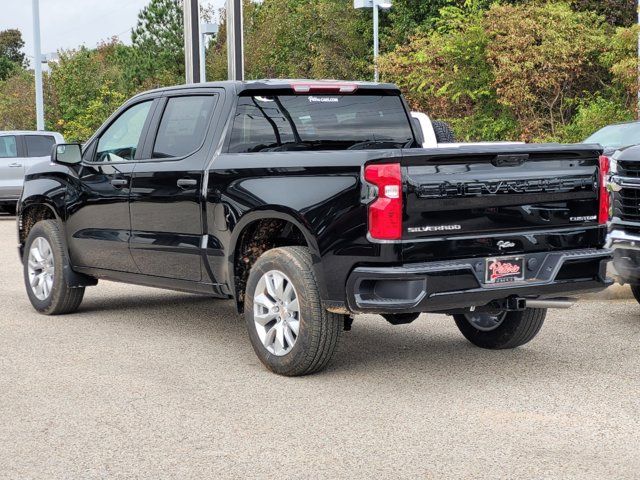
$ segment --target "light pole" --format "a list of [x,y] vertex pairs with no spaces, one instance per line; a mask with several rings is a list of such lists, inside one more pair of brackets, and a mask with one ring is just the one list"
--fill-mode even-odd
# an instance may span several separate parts
[[227,38],[228,80],[244,80],[244,60],[243,37],[243,9],[242,0],[226,0]]
[[43,96],[42,73],[42,60],[40,36],[39,2],[39,0],[32,0],[34,39],[34,61],[35,83],[36,111],[36,116],[37,130],[41,131],[44,130],[44,107]]
[[218,33],[219,27],[217,24],[211,23],[202,23],[200,26],[200,33],[201,39],[200,44],[200,80],[202,83],[206,82],[206,67],[205,62],[206,58],[206,35],[215,35]]
[[183,5],[184,35],[185,69],[185,80],[187,84],[196,83],[200,83],[200,61],[201,57],[200,52],[200,38],[199,29],[200,25],[199,16],[199,0],[184,0]]
[[374,81],[379,82],[379,70],[378,66],[379,48],[379,13],[380,9],[387,10],[392,7],[392,1],[390,0],[385,1],[381,0],[354,0],[354,8],[358,9],[371,8],[373,9],[373,41],[374,49],[373,47],[374,65]]

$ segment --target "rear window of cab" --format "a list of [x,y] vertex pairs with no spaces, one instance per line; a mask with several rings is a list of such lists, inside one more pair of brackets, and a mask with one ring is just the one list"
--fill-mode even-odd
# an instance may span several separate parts
[[231,134],[229,152],[238,153],[285,151],[328,150],[401,148],[414,145],[414,137],[404,104],[399,96],[381,95],[354,95],[310,94],[306,95],[259,95],[239,97]]

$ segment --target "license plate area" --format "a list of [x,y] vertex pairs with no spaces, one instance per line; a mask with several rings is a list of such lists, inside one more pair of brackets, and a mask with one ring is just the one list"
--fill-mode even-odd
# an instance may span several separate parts
[[486,259],[484,283],[491,285],[518,282],[524,281],[525,277],[525,261],[524,257],[512,256],[514,257],[495,257]]

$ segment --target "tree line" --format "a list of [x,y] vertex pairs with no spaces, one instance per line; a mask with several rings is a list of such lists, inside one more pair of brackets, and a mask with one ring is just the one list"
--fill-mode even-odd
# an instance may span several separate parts
[[[381,78],[399,85],[413,108],[450,122],[461,140],[579,141],[606,124],[634,119],[637,114],[637,28],[635,22],[635,0],[575,0],[571,1],[507,0],[394,0],[394,7],[381,17]],[[84,141],[125,99],[141,91],[184,82],[181,0],[152,0],[139,14],[128,45],[112,38],[93,48],[82,47],[59,52],[59,61],[51,62],[44,78],[46,128],[62,132],[69,141]],[[261,3],[244,0],[246,78],[324,78],[368,80],[373,76],[371,11],[353,9],[351,0],[265,0]],[[24,43],[18,29],[0,31],[0,129],[33,129],[35,125],[34,79],[23,52]],[[226,26],[223,13],[219,32],[207,45],[206,66],[208,80],[226,80]],[[203,17],[210,19],[215,12],[205,7]]]

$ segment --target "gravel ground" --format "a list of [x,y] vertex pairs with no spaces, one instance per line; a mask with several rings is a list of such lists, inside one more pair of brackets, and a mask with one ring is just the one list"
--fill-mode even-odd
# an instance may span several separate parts
[[640,469],[640,306],[630,300],[588,300],[567,311],[551,311],[539,336],[530,344],[512,351],[483,351],[467,343],[447,316],[425,315],[411,325],[394,327],[373,315],[356,317],[353,331],[343,334],[341,346],[327,372],[293,380],[268,373],[254,356],[242,324],[231,303],[178,293],[105,282],[89,290],[78,314],[47,318],[32,311],[25,294],[15,247],[15,221],[2,217],[0,227],[0,478],[373,478],[617,478],[638,478]]

